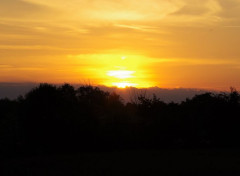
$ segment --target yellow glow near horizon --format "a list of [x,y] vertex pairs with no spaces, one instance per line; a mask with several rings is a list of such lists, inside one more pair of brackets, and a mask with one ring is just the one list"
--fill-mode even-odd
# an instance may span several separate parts
[[232,86],[240,89],[240,52],[239,48],[240,40],[240,0],[195,0],[193,5],[191,0],[121,0],[117,1],[103,0],[86,1],[80,0],[1,0],[0,8],[0,82],[20,82],[79,83],[90,82],[95,85],[116,86],[120,87],[131,86],[144,88],[155,86],[167,88],[183,87],[192,88],[207,88],[225,90]]
[[126,59],[126,56],[122,56],[121,59],[124,60]]
[[136,83],[132,83],[125,80],[129,80],[130,78],[134,78],[133,73],[134,75],[135,71],[123,70],[114,70],[112,71],[108,71],[107,74],[108,76],[116,78],[120,80],[124,80],[126,81],[117,82],[113,82],[112,85],[117,87],[120,88],[132,87],[136,87],[137,85]]
[[[149,58],[142,55],[131,54],[123,55],[113,53],[111,54],[85,55],[67,56],[72,62],[81,64],[85,65],[87,63],[88,67],[78,68],[79,74],[84,74],[84,77],[88,77],[94,80],[94,84],[100,85],[111,86],[109,87],[115,86],[120,88],[131,87],[150,87],[154,85],[147,69],[146,71],[146,66],[149,64],[145,61],[149,61]],[[82,61],[86,59],[86,63]]]
[[115,86],[119,88],[134,87],[149,87],[144,81],[146,82],[143,75],[141,75],[142,70],[140,69],[145,69],[140,67],[143,67],[144,59],[141,58],[143,57],[137,56],[133,56],[133,55],[128,58],[125,56],[118,57],[122,59],[116,59],[114,63],[113,61],[112,65],[109,64],[110,68],[111,67],[117,68],[117,70],[109,70],[105,73],[108,77],[108,83],[105,83],[105,85]]
[[137,84],[126,82],[119,82],[117,83],[112,83],[112,85],[117,87],[120,88],[133,87],[137,87]]
[[110,76],[121,79],[131,78],[135,76],[131,75],[135,73],[135,71],[121,70],[112,70],[114,71],[109,71],[108,70],[107,75]]

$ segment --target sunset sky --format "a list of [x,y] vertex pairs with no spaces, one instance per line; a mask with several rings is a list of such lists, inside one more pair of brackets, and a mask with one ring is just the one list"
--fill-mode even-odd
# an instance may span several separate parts
[[123,87],[127,86],[144,87],[158,86],[164,88],[174,88],[178,87],[189,88],[199,88],[225,90],[232,86],[240,89],[240,0],[0,0],[0,82],[13,82],[90,83],[96,85],[102,85]]

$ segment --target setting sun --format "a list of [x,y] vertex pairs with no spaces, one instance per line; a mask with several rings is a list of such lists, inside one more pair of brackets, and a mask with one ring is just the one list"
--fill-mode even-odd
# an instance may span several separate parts
[[132,83],[128,82],[120,82],[116,83],[112,83],[112,85],[117,87],[120,88],[133,87],[137,87],[137,84]]
[[112,85],[117,87],[120,88],[132,87],[136,87],[137,85],[136,83],[132,83],[128,81],[125,81],[131,79],[129,78],[134,78],[133,73],[134,75],[135,71],[121,70],[115,70],[111,71],[108,71],[107,74],[108,76],[118,79],[120,79],[118,80],[122,82],[113,82]]
[[121,59],[124,60],[126,59],[126,56],[122,56]]
[[116,70],[112,71],[108,71],[107,74],[109,76],[110,76],[121,79],[131,78],[135,76],[132,75],[136,72],[135,71],[121,70]]
[[75,76],[72,77],[72,79],[77,79],[82,76],[90,79],[92,84],[110,86],[122,88],[129,87],[147,88],[148,87],[154,86],[151,76],[151,72],[147,69],[150,59],[142,55],[132,54],[134,53],[129,53],[123,56],[115,53],[116,52],[109,54],[87,55],[68,55],[68,63],[73,65],[74,63],[77,65],[88,65],[88,68],[80,67],[76,68],[75,72]]
[[106,81],[102,84],[109,86],[115,86],[119,88],[134,87],[148,87],[152,86],[147,79],[148,78],[148,74],[144,68],[145,62],[146,59],[142,56],[138,55],[130,55],[126,56],[114,55],[106,55],[104,58],[105,61],[107,61],[104,66],[103,70],[98,70],[102,73],[104,69],[105,71],[106,69],[105,74],[103,76]]

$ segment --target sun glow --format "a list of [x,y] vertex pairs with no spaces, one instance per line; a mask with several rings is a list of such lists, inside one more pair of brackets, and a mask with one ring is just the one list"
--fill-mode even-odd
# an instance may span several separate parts
[[135,71],[121,70],[112,70],[114,71],[109,71],[108,70],[107,75],[110,76],[121,79],[131,78],[135,77],[132,75],[136,72]]
[[121,59],[124,60],[126,59],[126,56],[122,56]]
[[117,83],[112,83],[112,85],[117,87],[120,88],[132,87],[136,87],[138,85],[133,83],[127,82],[119,82]]
[[[68,55],[69,60],[73,60],[75,64],[84,65],[88,65],[88,68],[82,67],[78,67],[76,73],[85,75],[83,77],[88,77],[92,79],[93,84],[99,85],[112,86],[120,88],[133,87],[144,88],[148,87],[152,87],[154,84],[151,79],[151,74],[147,68],[147,62],[149,62],[149,58],[142,55],[131,54],[123,55],[117,54],[111,53],[113,54],[108,54],[86,55]],[[87,62],[82,62],[85,60]],[[118,51],[121,52],[123,51]]]
[[135,87],[137,86],[137,84],[132,82],[133,81],[129,81],[132,80],[136,77],[133,75],[137,72],[136,71],[124,70],[110,70],[112,71],[107,71],[107,75],[113,79],[115,81],[119,81],[117,82],[112,82],[112,85],[118,87],[118,88]]
[[117,87],[120,88],[132,87],[136,87],[138,85],[135,83],[133,83],[129,81],[125,81],[128,80],[131,78],[133,78],[136,76],[132,75],[137,71],[123,70],[112,70],[107,72],[107,75],[114,78],[118,80],[118,78],[120,82],[113,82],[112,85]]

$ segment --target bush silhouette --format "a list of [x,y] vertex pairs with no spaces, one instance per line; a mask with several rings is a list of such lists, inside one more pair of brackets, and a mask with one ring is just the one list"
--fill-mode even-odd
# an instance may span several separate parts
[[2,154],[27,153],[34,153],[75,152],[83,150],[103,150],[144,149],[179,148],[186,148],[213,147],[217,148],[226,147],[240,147],[240,142],[238,138],[240,134],[239,124],[240,120],[238,116],[240,113],[240,96],[236,89],[232,88],[230,93],[213,94],[212,92],[197,95],[180,103],[166,103],[154,95],[152,98],[147,98],[143,95],[139,95],[137,101],[124,104],[122,98],[115,93],[111,93],[100,90],[98,87],[88,86],[82,86],[75,88],[69,84],[65,84],[58,87],[50,84],[44,83],[28,92],[25,96],[20,96],[17,100],[0,99],[0,150]]

